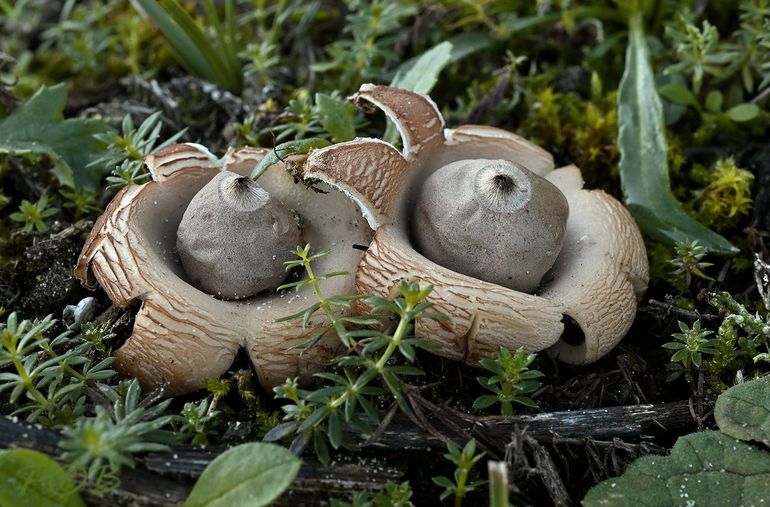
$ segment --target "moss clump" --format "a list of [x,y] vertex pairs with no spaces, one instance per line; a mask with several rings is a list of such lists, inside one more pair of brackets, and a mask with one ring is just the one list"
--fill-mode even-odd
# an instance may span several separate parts
[[737,167],[733,157],[717,160],[713,170],[706,176],[707,186],[697,193],[696,208],[698,218],[705,224],[718,230],[723,230],[734,226],[743,218],[747,217],[753,205],[751,190],[754,175],[748,171]]

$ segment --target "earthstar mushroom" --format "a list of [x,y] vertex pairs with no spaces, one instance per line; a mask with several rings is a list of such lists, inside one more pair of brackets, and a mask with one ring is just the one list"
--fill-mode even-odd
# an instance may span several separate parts
[[[113,199],[94,227],[83,248],[76,269],[77,276],[89,287],[99,284],[115,304],[124,308],[141,301],[131,336],[115,354],[115,366],[122,374],[139,378],[144,388],[149,389],[164,385],[168,395],[191,392],[203,387],[207,379],[217,378],[230,367],[239,349],[245,349],[254,366],[261,384],[267,388],[284,382],[287,377],[305,377],[323,368],[339,346],[337,338],[329,334],[303,353],[303,345],[329,324],[323,316],[316,316],[306,328],[293,322],[275,322],[280,318],[297,312],[314,302],[312,289],[263,293],[248,299],[224,302],[194,287],[180,262],[176,250],[177,229],[191,200],[205,185],[226,170],[246,176],[270,150],[247,148],[229,151],[221,161],[201,146],[189,143],[170,146],[147,157],[145,162],[155,180],[144,184],[125,187]],[[367,245],[372,234],[354,204],[342,194],[321,183],[316,185],[323,193],[296,182],[286,169],[286,165],[301,164],[305,156],[269,167],[259,179],[259,186],[303,217],[303,240],[318,248],[331,247],[335,253],[315,261],[319,272],[353,271],[363,253],[353,245]],[[335,277],[321,282],[327,296],[354,292],[352,277]]]
[[[318,179],[340,189],[359,204],[375,235],[356,272],[356,291],[384,296],[393,296],[401,279],[406,278],[435,286],[430,298],[437,310],[451,317],[451,321],[418,320],[415,333],[439,345],[438,354],[473,363],[484,357],[494,357],[500,345],[509,349],[521,347],[529,351],[548,349],[562,361],[580,364],[594,361],[612,349],[629,330],[635,315],[636,305],[646,289],[649,271],[643,239],[630,214],[619,202],[601,190],[585,190],[579,169],[571,166],[554,170],[552,155],[510,132],[490,127],[466,125],[444,131],[444,120],[428,96],[394,88],[365,84],[352,99],[359,104],[379,106],[398,127],[404,144],[401,153],[388,143],[371,139],[358,139],[312,152],[304,166],[304,177]],[[523,292],[455,271],[422,254],[412,238],[427,232],[414,216],[415,207],[419,208],[420,190],[445,165],[477,159],[508,161],[548,180],[565,196],[569,209],[562,249],[535,293]],[[574,322],[582,334],[575,339],[564,331]],[[532,280],[522,285],[532,288]]]
[[562,247],[569,209],[566,198],[553,184],[517,164],[503,160],[470,159],[453,162],[436,170],[423,184],[416,201],[412,227],[412,237],[419,252],[438,264],[457,272],[529,294],[536,289],[545,273],[552,267]]

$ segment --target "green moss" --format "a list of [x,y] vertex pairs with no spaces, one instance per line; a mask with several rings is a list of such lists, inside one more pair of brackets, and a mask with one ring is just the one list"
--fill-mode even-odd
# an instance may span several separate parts
[[584,98],[576,92],[557,93],[552,86],[548,85],[533,92],[527,101],[527,116],[521,124],[523,134],[555,153],[558,165],[572,163],[579,166],[589,187],[600,187],[611,190],[616,187],[619,156],[617,144],[617,120],[616,91],[588,99]]
[[705,224],[717,230],[724,230],[737,225],[740,221],[748,216],[753,204],[751,191],[754,175],[750,172],[736,166],[734,159],[732,157],[718,160],[713,169],[705,178],[708,183],[702,190],[697,192],[696,207],[698,218]]

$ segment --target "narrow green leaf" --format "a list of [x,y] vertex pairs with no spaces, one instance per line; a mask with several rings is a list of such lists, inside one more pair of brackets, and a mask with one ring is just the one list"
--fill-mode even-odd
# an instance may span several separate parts
[[453,64],[479,51],[487,49],[494,43],[494,38],[488,33],[476,31],[478,32],[468,32],[459,34],[451,37],[447,40],[452,46],[449,64]]
[[328,413],[328,409],[325,405],[320,407],[316,408],[314,412],[306,419],[305,419],[297,430],[301,432],[311,428],[315,426],[325,419]]
[[328,421],[328,428],[329,440],[332,446],[337,450],[342,444],[343,438],[342,427],[338,411],[331,411]]
[[762,377],[762,378],[746,382],[735,386],[722,393],[717,399],[714,411],[714,415],[718,426],[723,433],[742,440],[770,441],[770,377]]
[[449,488],[454,488],[454,483],[448,478],[444,476],[438,476],[432,478],[432,482],[437,485],[442,487]]
[[697,99],[691,91],[683,85],[676,83],[668,83],[660,88],[658,91],[661,96],[671,102],[679,104],[689,105],[699,109],[700,107]]
[[[311,150],[325,147],[331,144],[328,140],[320,138],[310,138],[286,142],[277,146],[267,155],[263,158],[251,173],[251,178],[255,180],[259,178],[270,166],[279,162],[286,157],[296,154],[308,154]],[[313,258],[321,256],[320,252],[313,256]]]
[[226,70],[228,80],[232,80],[230,84],[236,87],[232,89],[240,89],[241,85],[241,79],[240,68],[235,45],[237,33],[232,25],[233,21],[233,6],[234,0],[224,0],[225,14],[225,18],[224,23],[219,17],[213,0],[204,0],[203,3],[206,13],[206,21],[208,25],[213,26],[217,41],[217,46],[209,45],[213,53],[220,58],[223,66]]
[[301,461],[288,450],[280,446],[267,443],[247,443],[227,450],[208,465],[196,483],[185,503],[185,507],[255,507],[269,505],[276,499],[290,486],[300,469]]
[[191,73],[212,82],[216,82],[216,73],[197,48],[194,42],[163,8],[159,4],[157,0],[132,0],[140,5],[142,9],[158,26],[168,41],[177,60]]
[[286,437],[295,433],[300,423],[296,421],[290,421],[279,424],[274,427],[263,436],[263,440],[266,442],[273,442],[281,440]]
[[671,192],[668,169],[665,130],[660,99],[657,94],[647,46],[644,37],[640,15],[636,15],[631,19],[630,40],[626,55],[626,67],[619,87],[618,102],[620,165],[621,181],[627,207],[641,228],[655,240],[670,244],[696,239],[708,250],[716,254],[733,255],[739,251],[729,241],[705,227],[687,214]]
[[175,22],[185,33],[214,72],[215,77],[214,82],[220,82],[230,89],[236,91],[240,89],[240,80],[239,76],[234,76],[229,72],[225,62],[226,56],[217,52],[216,48],[211,44],[202,30],[193,19],[176,0],[160,0],[162,6]]
[[508,476],[506,463],[489,461],[487,465],[488,467],[490,507],[509,507],[509,500],[508,483],[507,478]]
[[319,460],[322,464],[327,465],[330,463],[330,455],[328,447],[326,440],[326,436],[324,432],[317,428],[313,429],[313,436],[314,448],[317,456]]
[[0,154],[20,155],[29,153],[46,154],[54,164],[53,173],[61,185],[89,190],[95,190],[106,173],[98,168],[89,165],[99,151],[103,150],[104,143],[93,136],[110,132],[109,126],[99,120],[75,118],[65,120],[62,115],[66,101],[66,89],[64,83],[50,87],[42,87],[24,104],[8,116],[0,120]]
[[14,449],[0,452],[0,505],[4,507],[86,507],[70,477],[60,465],[44,454],[37,451],[25,449]]
[[384,369],[382,372],[382,377],[392,394],[398,399],[402,398],[402,394],[399,383],[397,379],[393,373],[388,369]]
[[453,46],[450,42],[445,41],[426,51],[420,56],[408,67],[399,69],[391,82],[391,86],[407,89],[419,93],[429,93],[432,89],[436,82],[440,73],[451,60]]
[[415,367],[403,365],[397,365],[389,367],[389,371],[395,374],[402,375],[407,375],[420,376],[425,374],[423,370]]
[[713,113],[718,113],[722,111],[723,103],[723,96],[721,92],[717,90],[713,90],[708,93],[705,103],[707,110]]
[[348,102],[342,99],[325,94],[320,93],[316,93],[315,100],[322,126],[332,137],[333,142],[337,143],[342,142],[349,141],[355,138],[356,133]]
[[482,410],[487,408],[493,405],[499,401],[498,397],[495,395],[482,395],[475,400],[473,404],[473,408],[477,410]]

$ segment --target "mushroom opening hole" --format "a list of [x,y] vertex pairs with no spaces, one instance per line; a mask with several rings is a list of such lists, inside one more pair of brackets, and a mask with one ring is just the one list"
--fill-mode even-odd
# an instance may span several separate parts
[[583,345],[585,342],[585,334],[580,326],[573,318],[566,314],[564,314],[562,320],[564,327],[560,340],[568,345],[576,347]]
[[506,194],[510,193],[516,186],[514,181],[509,175],[501,174],[493,176],[492,180],[494,185],[501,193]]

